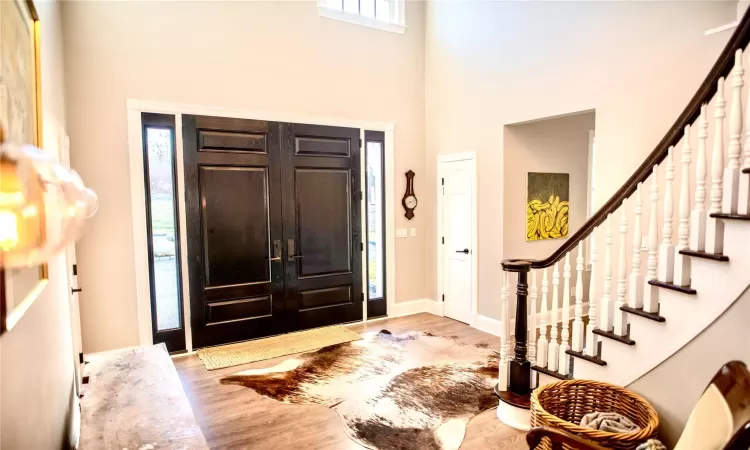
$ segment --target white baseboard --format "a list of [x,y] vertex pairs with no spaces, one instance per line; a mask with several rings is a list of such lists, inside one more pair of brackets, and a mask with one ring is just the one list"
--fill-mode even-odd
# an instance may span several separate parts
[[[394,304],[393,311],[389,311],[388,317],[399,317],[428,312],[437,315],[443,315],[438,313],[438,302],[428,299],[417,299],[404,302],[396,303]],[[439,305],[441,311],[443,305]]]
[[473,327],[479,330],[499,337],[501,328],[501,321],[487,316],[482,315],[478,315]]

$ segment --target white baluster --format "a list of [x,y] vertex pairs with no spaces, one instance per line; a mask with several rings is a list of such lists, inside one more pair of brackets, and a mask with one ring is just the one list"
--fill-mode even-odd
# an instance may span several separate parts
[[[536,271],[532,269],[530,275],[529,302],[529,307],[527,328],[528,332],[527,345],[527,358],[532,367],[536,365],[536,334],[537,330],[536,321],[536,315],[538,291],[537,286]],[[531,375],[530,386],[532,389],[536,387],[536,372],[532,371]]]
[[571,274],[570,253],[566,253],[563,274],[564,283],[562,309],[561,330],[561,341],[559,350],[558,367],[558,373],[562,375],[567,375],[569,370],[569,355],[565,352],[570,349],[569,343],[570,335],[569,327],[570,325],[570,280]]
[[541,293],[541,312],[540,310],[541,323],[539,329],[539,337],[537,345],[537,358],[536,365],[540,367],[547,367],[548,350],[547,329],[547,314],[549,310],[548,283],[547,268],[543,269]]
[[618,278],[617,299],[614,310],[614,320],[613,329],[614,333],[620,336],[625,336],[628,332],[627,328],[628,324],[627,313],[619,309],[626,305],[627,291],[627,267],[626,242],[628,226],[627,215],[627,210],[623,201],[621,209],[619,250],[618,269]]
[[[740,174],[738,204],[738,214],[750,214],[750,174]],[[750,170],[750,112],[746,111],[745,118],[745,135],[744,152],[742,164],[743,170]],[[747,94],[746,108],[750,108],[750,89],[748,89]]]
[[672,239],[673,231],[673,216],[674,212],[673,193],[673,181],[675,177],[674,171],[673,154],[673,147],[670,146],[666,160],[665,193],[664,200],[662,238],[662,243],[659,247],[659,257],[658,280],[662,282],[671,283],[674,279],[674,248]]
[[679,209],[678,243],[675,249],[674,260],[674,284],[681,286],[690,286],[690,257],[679,253],[680,251],[689,249],[690,223],[690,170],[691,156],[690,133],[690,125],[685,127],[683,142],[681,164],[682,162],[681,183]]
[[596,236],[596,229],[594,229],[589,238],[590,267],[589,304],[589,323],[587,329],[585,347],[585,353],[590,356],[598,356],[598,336],[592,332],[598,327],[598,311],[599,295],[596,288],[597,284],[596,271],[597,259]]
[[[723,121],[725,116],[724,83],[724,79],[720,78],[718,82],[714,115],[715,121],[714,139],[712,153],[712,164],[711,171],[712,175],[711,198],[709,213],[720,213],[722,208],[723,188],[723,172],[724,168],[723,147]],[[706,253],[723,254],[724,224],[722,220],[708,217],[706,224]]]
[[600,324],[599,328],[603,331],[609,332],[613,329],[612,292],[612,259],[611,255],[612,239],[612,232],[611,223],[612,219],[611,214],[607,218],[605,241],[604,277],[603,294],[600,306],[601,310],[600,315]]
[[659,193],[658,180],[658,166],[655,164],[651,180],[651,192],[650,196],[651,204],[649,222],[648,249],[647,270],[646,278],[644,279],[643,298],[643,310],[652,313],[657,313],[659,309],[658,288],[649,284],[648,281],[657,279],[657,273],[658,261],[657,257],[658,247],[658,232],[657,221]]
[[558,371],[558,365],[559,348],[558,339],[558,313],[559,291],[559,281],[560,275],[557,261],[553,268],[553,274],[552,278],[553,292],[551,302],[550,320],[551,328],[550,339],[548,351],[548,369],[552,371]]
[[575,306],[573,328],[571,348],[577,352],[582,352],[584,344],[585,331],[583,319],[582,320],[583,312],[584,272],[584,259],[583,254],[584,242],[580,241],[578,251],[578,256],[576,260],[576,266],[577,278],[575,292]]
[[690,233],[690,249],[697,251],[705,251],[706,247],[706,208],[705,204],[706,196],[706,180],[707,172],[706,149],[706,143],[708,135],[708,124],[706,116],[707,105],[703,104],[701,108],[701,113],[699,118],[698,139],[698,149],[696,161],[696,177],[695,206],[691,214]]
[[643,299],[643,276],[641,273],[641,253],[642,239],[641,216],[643,211],[642,206],[643,205],[641,192],[643,183],[639,183],[635,194],[634,217],[634,232],[632,244],[632,270],[629,281],[629,292],[628,305],[632,308],[641,308]]
[[729,126],[729,137],[727,161],[727,166],[724,170],[723,175],[723,192],[722,211],[725,213],[738,213],[738,202],[740,171],[740,159],[742,151],[741,143],[742,125],[742,93],[744,69],[742,67],[742,50],[737,50],[735,54],[735,65],[732,71],[732,102],[730,111]]
[[498,390],[503,391],[507,391],[508,383],[509,368],[508,364],[509,356],[509,340],[510,336],[509,307],[508,301],[509,293],[509,281],[508,272],[502,271],[501,305],[501,310],[502,316],[500,338],[500,356],[499,369]]

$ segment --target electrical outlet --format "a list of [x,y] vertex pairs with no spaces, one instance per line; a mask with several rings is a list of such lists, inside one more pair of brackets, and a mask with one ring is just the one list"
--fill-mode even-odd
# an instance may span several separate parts
[[576,287],[572,285],[570,295],[573,296],[575,296],[576,291]]
[[641,251],[644,252],[648,251],[648,236],[643,236],[642,239],[641,247]]

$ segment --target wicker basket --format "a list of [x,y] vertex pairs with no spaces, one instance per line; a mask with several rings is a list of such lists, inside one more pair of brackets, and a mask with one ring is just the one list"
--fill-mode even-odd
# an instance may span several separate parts
[[[658,415],[652,406],[640,396],[624,388],[596,381],[575,379],[551,383],[537,388],[532,394],[530,407],[532,427],[546,426],[559,429],[595,442],[603,447],[620,450],[631,450],[656,435],[659,422]],[[641,428],[639,431],[627,433],[612,433],[580,427],[579,424],[583,416],[593,412],[615,412],[626,416]],[[538,448],[551,450],[551,444],[545,438]],[[565,444],[564,450],[576,450]]]

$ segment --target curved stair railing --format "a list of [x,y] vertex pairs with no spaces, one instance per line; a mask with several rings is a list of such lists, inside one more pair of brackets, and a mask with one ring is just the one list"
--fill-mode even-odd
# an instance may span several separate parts
[[[750,14],[746,13],[709,73],[691,100],[658,145],[612,197],[549,257],[541,260],[509,259],[502,262],[503,274],[501,292],[502,321],[499,383],[495,389],[502,402],[518,407],[527,407],[529,394],[535,383],[532,373],[537,372],[564,379],[571,377],[571,355],[603,366],[600,338],[605,337],[629,345],[636,344],[629,336],[629,315],[634,314],[657,321],[665,321],[659,314],[659,290],[664,288],[695,295],[690,286],[690,260],[695,257],[724,261],[723,249],[724,219],[750,220],[750,110],[746,113],[744,155],[742,146],[743,130],[742,90],[745,82],[742,60],[750,41]],[[603,292],[597,292],[597,282],[589,284],[589,323],[583,321],[584,282],[576,282],[574,317],[570,325],[570,286],[572,270],[583,281],[585,241],[589,239],[588,252],[592,270],[590,279],[596,281],[599,257],[595,236],[597,232],[604,232]],[[510,352],[509,273],[517,273],[514,350]],[[642,214],[648,210],[648,249],[644,269],[642,255]],[[727,146],[724,145],[726,106],[724,87],[726,78],[730,90]],[[713,108],[713,141],[709,156],[707,146],[709,131],[708,106]],[[675,223],[674,181],[679,172],[677,219]],[[561,266],[563,283],[561,317],[559,321],[558,306]],[[659,240],[659,200],[662,204],[661,242]],[[552,296],[550,300],[548,270],[552,266]],[[536,303],[541,305],[540,324],[536,323]],[[612,273],[613,253],[617,259],[617,274]],[[706,186],[710,161],[710,193]],[[538,294],[537,279],[541,279],[541,298]],[[548,323],[552,328],[548,339],[546,330]],[[532,303],[532,314],[528,313],[529,299]],[[672,239],[676,225],[677,243]],[[746,103],[750,107],[750,87]],[[537,327],[541,335],[535,343]],[[661,170],[664,174],[663,182],[658,175]],[[644,194],[644,182],[650,190]],[[674,153],[681,142],[680,153]],[[695,179],[691,186],[691,172]]]

